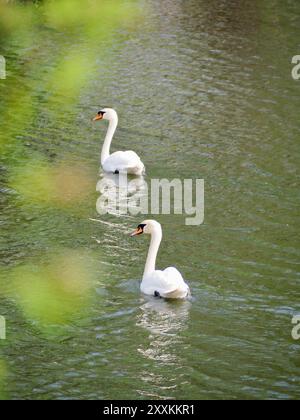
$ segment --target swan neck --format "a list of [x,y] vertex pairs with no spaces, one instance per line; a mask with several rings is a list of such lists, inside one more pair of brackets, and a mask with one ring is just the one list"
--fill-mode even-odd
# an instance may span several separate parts
[[108,128],[104,142],[102,149],[101,158],[101,164],[103,165],[105,161],[110,155],[110,148],[112,140],[118,124],[118,120],[117,116],[110,120],[109,119],[109,124]]
[[152,233],[151,238],[151,240],[149,249],[143,277],[144,277],[151,273],[155,271],[156,267],[156,260],[158,252],[162,238],[162,234],[161,230],[156,230]]

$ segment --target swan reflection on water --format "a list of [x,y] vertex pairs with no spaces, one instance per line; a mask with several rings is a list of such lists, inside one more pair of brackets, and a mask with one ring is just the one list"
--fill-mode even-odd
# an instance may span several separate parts
[[147,184],[143,176],[140,176],[132,178],[123,173],[118,174],[108,173],[102,173],[95,190],[101,194],[97,201],[96,208],[99,215],[108,214],[116,216],[122,216],[130,214],[134,216],[141,213],[142,208],[148,207],[148,189]]
[[145,297],[146,301],[140,308],[141,313],[138,315],[136,325],[143,328],[149,332],[149,344],[144,344],[137,350],[147,358],[158,361],[163,361],[167,363],[171,363],[176,361],[177,357],[174,352],[175,344],[180,342],[182,339],[180,335],[187,327],[189,318],[189,312],[192,304],[189,300],[171,301],[149,297]]
[[187,300],[170,301],[146,296],[144,302],[140,307],[140,312],[137,317],[136,326],[144,329],[149,333],[148,338],[138,345],[137,350],[145,360],[143,363],[144,367],[140,373],[140,380],[145,384],[136,391],[144,398],[151,399],[162,399],[167,400],[176,398],[177,388],[186,381],[180,369],[185,363],[183,356],[178,353],[178,349],[184,345],[184,338],[181,333],[188,328],[189,314],[192,303]]

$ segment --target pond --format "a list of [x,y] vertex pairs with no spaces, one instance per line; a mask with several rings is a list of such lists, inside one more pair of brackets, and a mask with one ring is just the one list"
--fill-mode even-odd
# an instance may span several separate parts
[[[300,53],[299,1],[270,0],[266,2],[212,0],[152,0],[103,2],[101,15],[97,7],[93,14],[78,8],[78,15],[68,13],[69,1],[63,0],[60,14],[47,1],[15,5],[14,19],[7,6],[1,5],[0,55],[6,59],[6,78],[0,81],[1,164],[0,168],[1,246],[0,315],[6,319],[6,340],[0,340],[0,396],[12,399],[291,399],[300,396],[300,342],[292,338],[292,318],[300,313],[299,268],[299,105],[300,81],[292,78],[292,57]],[[104,106],[115,107],[119,116],[119,126],[112,144],[112,150],[135,150],[146,165],[146,179],[205,179],[205,222],[198,226],[186,226],[186,215],[166,215],[98,214],[96,204],[100,194],[96,187],[101,178],[100,153],[107,127],[105,121],[92,125],[91,118]],[[154,218],[162,224],[164,236],[158,258],[159,269],[174,265],[180,270],[192,290],[192,300],[177,302],[143,296],[139,289],[149,242],[146,237],[130,238],[129,233],[146,218]]]

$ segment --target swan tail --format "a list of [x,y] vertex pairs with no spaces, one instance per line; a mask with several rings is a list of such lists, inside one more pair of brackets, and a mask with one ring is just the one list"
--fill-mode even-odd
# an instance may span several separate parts
[[169,299],[182,299],[186,298],[190,296],[190,290],[175,289],[173,290],[168,292],[160,293],[161,297]]
[[143,175],[144,173],[144,167],[138,166],[134,166],[126,168],[126,172],[129,174],[138,175]]

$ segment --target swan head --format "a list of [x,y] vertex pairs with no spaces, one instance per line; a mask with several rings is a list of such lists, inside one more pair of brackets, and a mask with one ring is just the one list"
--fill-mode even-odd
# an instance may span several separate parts
[[117,120],[118,118],[117,113],[114,109],[110,108],[104,108],[100,110],[94,118],[93,121],[97,121],[102,120],[102,119],[111,121],[113,120]]
[[147,234],[151,235],[155,233],[159,233],[161,236],[162,229],[160,223],[154,220],[146,220],[139,224],[135,231],[131,234],[132,238],[133,236],[137,236],[143,234]]

